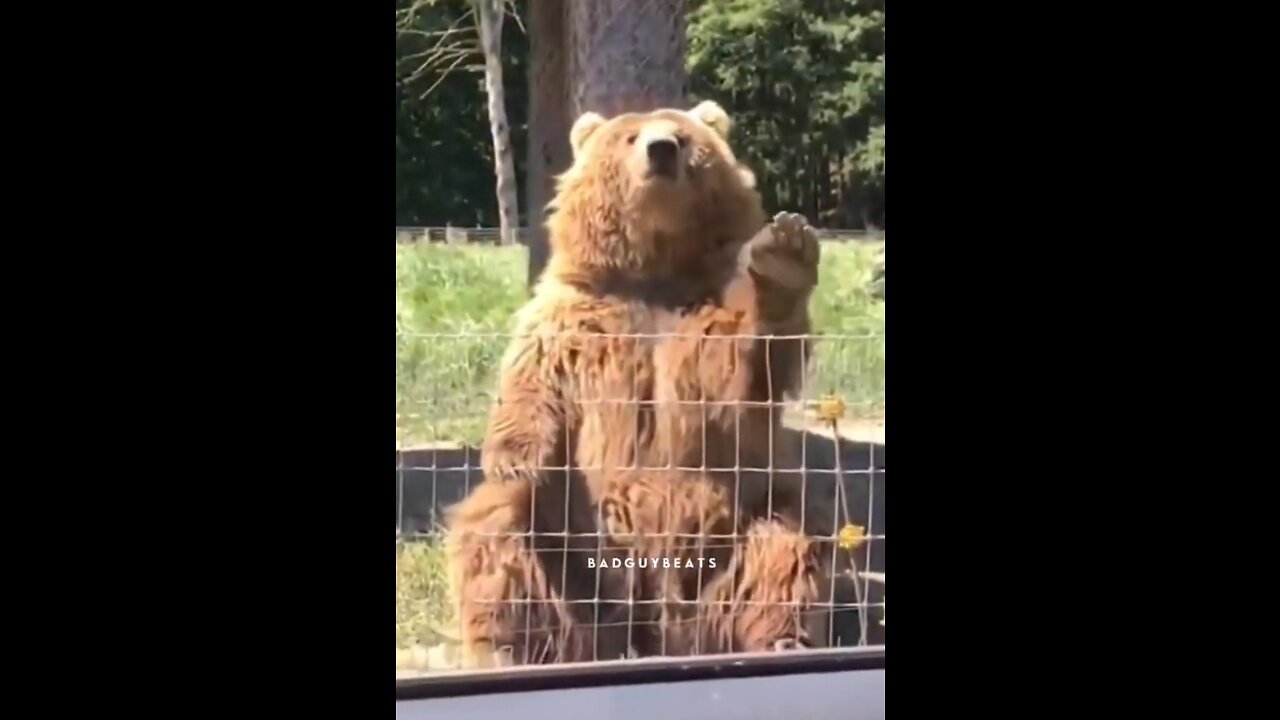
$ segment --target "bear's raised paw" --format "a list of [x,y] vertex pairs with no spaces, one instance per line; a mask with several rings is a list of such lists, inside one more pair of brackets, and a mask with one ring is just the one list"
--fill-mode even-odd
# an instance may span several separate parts
[[772,222],[760,231],[747,246],[750,267],[753,272],[788,290],[799,291],[812,288],[817,283],[817,270],[820,259],[820,248],[816,233],[804,216],[796,213],[781,212],[774,216]]

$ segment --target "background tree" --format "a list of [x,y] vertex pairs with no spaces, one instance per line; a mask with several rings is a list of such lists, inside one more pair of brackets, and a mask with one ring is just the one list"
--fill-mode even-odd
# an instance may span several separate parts
[[[495,171],[498,165],[485,85],[486,68],[474,6],[467,0],[397,0],[396,95],[396,223],[400,226],[429,226],[460,225],[497,226],[501,225]],[[519,223],[516,181],[523,176],[522,155],[528,94],[525,73],[529,45],[519,24],[504,35],[500,79],[512,156],[511,203]]]
[[[589,108],[607,113],[665,104],[684,106],[709,97],[720,102],[735,116],[734,146],[756,171],[769,210],[799,210],[824,227],[885,228],[885,0],[518,0],[507,3],[522,23],[509,22],[502,38],[502,79],[516,182],[524,186],[520,220],[530,231],[530,274],[540,271],[546,259],[541,227],[553,175],[569,167],[568,128],[577,114]],[[397,225],[499,225],[493,140],[483,80],[485,68],[474,28],[471,0],[397,0]],[[452,27],[449,44],[435,48]]]
[[546,262],[548,251],[544,222],[544,210],[554,193],[554,176],[569,166],[571,159],[568,131],[572,123],[568,92],[569,44],[568,7],[565,0],[537,0],[529,4],[528,26],[530,39],[528,143],[527,175],[525,180],[528,225],[526,236],[529,252],[527,283],[533,285]]
[[590,110],[609,116],[628,111],[642,111],[661,106],[681,106],[686,100],[685,47],[685,0],[592,0],[588,2],[536,1],[530,25],[533,41],[532,93],[534,100],[531,151],[539,155],[529,162],[528,195],[537,227],[530,227],[529,282],[534,281],[546,263],[546,239],[540,212],[552,195],[552,177],[568,168],[571,158],[566,137],[574,119]]
[[513,155],[504,97],[502,57],[502,30],[506,8],[503,0],[475,0],[475,12],[478,19],[477,25],[484,57],[486,94],[488,98],[488,114],[495,157],[496,195],[500,220],[501,243],[507,245],[515,243],[515,232],[518,227],[518,197]]
[[735,119],[735,149],[756,171],[768,207],[798,211],[826,226],[847,228],[884,227],[884,138],[885,116],[884,81],[884,0],[700,0],[689,18],[689,65],[694,95],[720,101]]

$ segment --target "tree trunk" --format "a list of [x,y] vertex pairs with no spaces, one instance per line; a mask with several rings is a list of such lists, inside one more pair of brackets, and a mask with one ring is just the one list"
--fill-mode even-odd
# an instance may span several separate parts
[[572,161],[568,137],[571,125],[582,112],[593,111],[609,116],[628,111],[645,111],[660,107],[684,107],[688,83],[685,70],[685,0],[533,0],[529,28],[531,41],[529,156],[527,183],[530,222],[528,282],[533,283],[545,267],[548,251],[543,224],[545,207],[554,194],[554,176],[566,170]]
[[571,3],[569,23],[573,37],[570,71],[570,100],[574,118],[587,110],[609,116],[625,112],[650,110],[659,107],[680,107],[686,101],[687,83],[685,68],[685,0],[594,0]]
[[488,100],[488,112],[493,140],[497,198],[500,222],[501,245],[509,245],[515,243],[515,233],[518,226],[518,197],[513,154],[505,105],[502,71],[501,40],[504,11],[502,0],[475,0],[481,44],[485,60],[485,81]]
[[528,25],[530,43],[528,135],[526,174],[528,269],[527,283],[532,286],[545,266],[549,252],[545,224],[545,208],[554,195],[554,176],[568,168],[572,157],[567,135],[572,122],[567,107],[566,61],[569,35],[567,31],[567,7],[564,0],[532,0]]

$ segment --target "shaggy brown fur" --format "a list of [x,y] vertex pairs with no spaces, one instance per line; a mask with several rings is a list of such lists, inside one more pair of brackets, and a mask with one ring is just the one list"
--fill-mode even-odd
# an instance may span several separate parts
[[[533,297],[516,319],[516,335],[503,358],[499,394],[482,451],[485,481],[451,513],[449,551],[453,585],[461,609],[464,653],[470,664],[487,664],[496,649],[510,647],[514,662],[548,662],[759,647],[804,637],[794,619],[797,607],[816,600],[808,544],[799,533],[799,484],[780,482],[778,469],[797,468],[794,448],[780,447],[780,399],[798,388],[808,345],[792,336],[809,333],[808,299],[816,280],[819,244],[801,216],[780,215],[767,224],[752,176],[735,158],[727,142],[729,119],[715,103],[704,103],[691,111],[664,110],[605,119],[591,112],[579,118],[570,135],[576,161],[561,178],[548,226],[553,255]],[[681,569],[639,567],[636,559],[684,557]],[[785,600],[789,605],[760,605],[765,600]]]

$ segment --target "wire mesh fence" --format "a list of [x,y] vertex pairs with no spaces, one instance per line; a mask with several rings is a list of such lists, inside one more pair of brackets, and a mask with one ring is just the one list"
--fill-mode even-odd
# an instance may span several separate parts
[[[397,333],[398,345],[430,348],[438,361],[401,364],[432,376],[399,383],[397,451],[397,666],[417,670],[884,643],[884,551],[883,332],[821,333],[810,338],[735,336],[718,340],[750,344],[800,355],[800,385],[789,396],[685,396],[673,391],[674,375],[642,378],[639,371],[625,383],[583,384],[561,398],[563,413],[546,417],[500,394],[499,362],[517,336],[498,332]],[[668,334],[543,338],[540,352],[572,346],[585,355],[607,347],[613,357],[653,358],[665,344],[689,340]],[[540,437],[547,452],[521,456],[520,441]],[[529,432],[510,434],[521,423]]]

